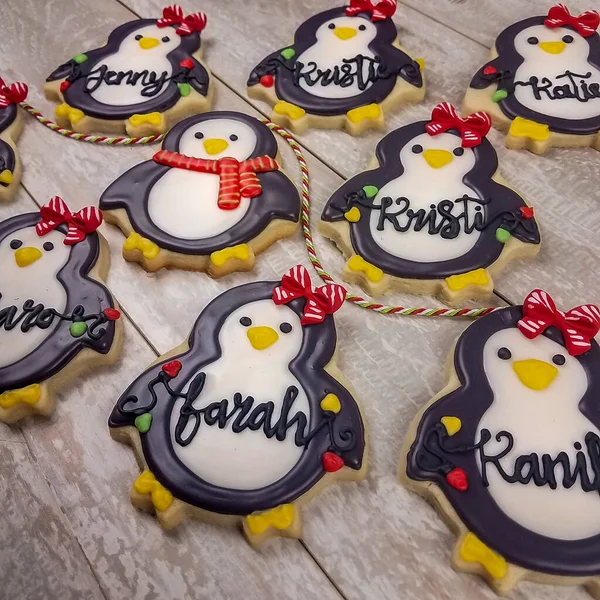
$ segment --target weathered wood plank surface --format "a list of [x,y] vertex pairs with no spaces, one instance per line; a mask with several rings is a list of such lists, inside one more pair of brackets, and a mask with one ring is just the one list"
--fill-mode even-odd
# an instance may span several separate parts
[[[214,281],[201,274],[164,271],[152,276],[121,259],[122,233],[106,225],[101,229],[111,244],[112,266],[108,282],[127,315],[125,352],[117,366],[91,375],[63,391],[55,415],[48,421],[28,419],[20,428],[0,428],[0,442],[23,450],[2,451],[0,482],[13,485],[9,508],[0,517],[0,540],[4,548],[19,538],[18,554],[41,555],[39,520],[19,519],[14,508],[25,504],[55,527],[51,545],[61,549],[39,560],[39,578],[47,588],[44,597],[25,569],[12,572],[8,598],[106,597],[111,598],[340,598],[365,598],[474,599],[495,597],[479,578],[456,574],[448,567],[453,537],[427,504],[398,485],[395,474],[400,444],[417,410],[442,387],[442,364],[465,321],[383,317],[346,305],[339,314],[340,365],[361,398],[371,435],[371,470],[366,482],[333,487],[306,508],[304,543],[276,541],[257,553],[249,549],[238,532],[192,522],[172,534],[164,534],[152,518],[137,512],[129,505],[128,489],[138,470],[131,450],[110,440],[105,420],[120,391],[159,353],[177,345],[187,334],[198,312],[216,295],[231,286],[258,278],[275,278],[297,261],[308,265],[300,235],[277,244],[259,258],[255,272]],[[519,266],[496,281],[498,290],[516,302],[535,285],[546,287],[560,302],[600,301],[600,285],[593,275],[600,267],[594,241],[600,224],[593,182],[598,180],[600,165],[593,150],[554,151],[545,158],[504,150],[497,132],[491,138],[499,150],[503,174],[535,205],[546,240],[539,259]],[[427,116],[435,103],[446,99],[458,105],[470,77],[487,55],[487,45],[503,25],[549,3],[508,1],[501,6],[492,0],[458,3],[406,0],[395,17],[403,44],[416,55],[425,57],[429,90],[425,104],[400,110],[388,119],[388,130]],[[53,108],[39,93],[45,76],[64,59],[99,43],[115,25],[135,17],[159,15],[164,3],[154,0],[105,1],[58,0],[41,4],[35,0],[5,0],[0,48],[0,75],[30,84],[30,101],[50,116]],[[216,108],[268,113],[266,105],[244,100],[246,78],[251,68],[274,48],[287,45],[296,26],[308,16],[340,2],[315,0],[252,0],[243,6],[233,0],[213,2],[182,0],[185,11],[205,10],[209,16],[204,58],[218,78]],[[126,169],[152,155],[153,148],[104,148],[65,140],[29,119],[20,143],[25,169],[23,183],[38,204],[60,193],[74,208],[96,203],[103,189]],[[299,138],[316,156],[309,156],[313,187],[314,222],[329,195],[344,179],[365,167],[381,134],[373,132],[357,140],[339,132],[313,131]],[[512,598],[585,599],[582,590],[525,584]],[[332,274],[341,272],[342,256],[319,236],[316,244]],[[23,190],[12,205],[0,206],[0,219],[35,206]],[[299,181],[292,153],[282,146],[285,169]],[[398,295],[392,299],[405,305],[434,304],[430,300]],[[486,23],[478,37],[467,33],[468,26],[480,20]],[[0,553],[0,578],[11,565]]]

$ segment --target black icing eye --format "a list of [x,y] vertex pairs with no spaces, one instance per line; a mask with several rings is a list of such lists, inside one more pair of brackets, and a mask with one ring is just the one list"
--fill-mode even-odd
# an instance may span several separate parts
[[43,245],[43,249],[46,251],[50,251],[54,249],[54,244],[51,242],[45,242]]
[[509,349],[505,347],[503,347],[498,350],[497,354],[500,359],[505,360],[509,360],[512,356],[512,355]]
[[561,354],[557,354],[553,356],[552,361],[555,365],[561,366],[565,364],[566,360],[565,356]]
[[135,36],[135,40],[137,41],[141,40],[143,36],[140,34],[139,34]]
[[330,23],[328,27],[328,28],[332,30],[335,29],[335,25],[334,23]]
[[236,141],[238,140],[238,136],[235,134],[233,134],[229,136],[229,139],[232,141]]
[[562,41],[568,44],[572,43],[574,39],[573,36],[569,35],[566,35],[562,37]]
[[170,38],[168,36],[164,36],[166,37],[163,37],[161,41],[164,43],[166,43],[170,41]]
[[22,241],[17,239],[13,239],[10,243],[10,248],[14,250],[15,250],[22,246]]
[[462,147],[458,147],[453,150],[453,154],[456,156],[461,156],[464,154],[464,150]]
[[252,320],[248,317],[242,317],[239,322],[240,322],[241,325],[245,327],[250,327],[248,326],[252,325]]
[[358,28],[361,32],[362,31],[366,30],[366,26],[364,24],[360,24]]
[[204,136],[205,135],[201,132],[196,132],[195,134],[195,138],[198,139],[202,139]]
[[282,333],[286,334],[291,332],[292,330],[292,326],[291,324],[287,322],[284,322],[280,324],[279,328]]
[[421,145],[417,144],[414,144],[412,148],[412,152],[416,154],[423,152],[423,148]]
[[537,37],[531,37],[527,39],[527,42],[532,45],[534,45],[538,44],[539,41]]

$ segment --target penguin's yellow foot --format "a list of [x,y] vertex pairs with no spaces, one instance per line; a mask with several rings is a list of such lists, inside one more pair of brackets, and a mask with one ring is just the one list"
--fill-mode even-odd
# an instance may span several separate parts
[[284,504],[275,508],[262,512],[256,512],[245,517],[243,523],[244,532],[249,542],[254,545],[258,545],[273,535],[278,535],[297,538],[301,536],[301,522],[299,513],[296,511],[293,504]]
[[286,127],[299,134],[308,128],[308,116],[303,108],[288,102],[280,100],[274,105],[271,117],[274,122],[281,126]]
[[159,112],[151,112],[153,113],[135,114],[133,115],[127,120],[126,129],[129,135],[134,135],[138,136],[149,135],[156,133],[164,133],[167,128],[167,124],[163,114]]
[[132,504],[138,508],[152,512],[160,511],[164,513],[173,503],[173,496],[161,483],[157,481],[153,473],[148,470],[144,470],[137,478],[133,484],[131,492],[131,498]]
[[445,298],[450,304],[466,299],[486,298],[493,293],[493,281],[486,269],[482,268],[457,275],[453,275],[445,279],[443,289],[443,294]]
[[359,134],[368,129],[382,129],[384,126],[384,121],[383,112],[380,106],[376,102],[368,105],[362,106],[351,110],[346,113],[348,131],[353,134]]
[[13,173],[8,169],[4,169],[4,170],[0,172],[0,184],[2,184],[6,186],[10,185],[13,181],[14,177],[13,178]]
[[85,115],[85,113],[79,109],[72,107],[64,102],[56,107],[55,112],[55,118],[58,124],[63,127],[68,128],[81,120]]
[[41,399],[41,390],[39,384],[33,384],[17,390],[11,390],[0,394],[0,407],[6,409],[11,408],[17,404],[22,403],[30,405],[36,404]]
[[208,274],[212,277],[217,278],[235,271],[249,271],[254,267],[255,259],[255,255],[252,249],[246,243],[228,247],[211,253],[208,269]]
[[542,124],[520,117],[516,117],[512,122],[506,140],[506,147],[514,149],[527,149],[535,153],[542,153],[549,147],[550,139],[550,130],[548,125]]
[[384,273],[382,269],[366,261],[359,255],[353,255],[345,264],[342,275],[344,280],[353,283],[360,285],[368,294],[376,296],[383,294],[390,288],[390,276]]
[[48,393],[43,393],[42,388],[40,384],[32,384],[28,386],[20,389],[6,391],[0,394],[0,422],[13,423],[31,414],[37,414],[48,415],[52,412],[54,405],[52,398]]
[[466,563],[473,563],[478,566],[478,570],[483,569],[488,576],[495,580],[502,579],[507,574],[508,568],[506,560],[499,554],[480,541],[473,533],[469,532],[459,544],[458,553],[459,558]]
[[160,252],[159,246],[150,240],[141,236],[137,232],[132,232],[125,241],[123,245],[123,257],[129,261],[137,261],[141,255],[144,259],[151,260],[156,258]]

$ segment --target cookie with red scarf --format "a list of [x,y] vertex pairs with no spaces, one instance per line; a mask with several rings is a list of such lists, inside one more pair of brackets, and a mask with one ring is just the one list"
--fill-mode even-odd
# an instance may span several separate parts
[[18,188],[21,179],[22,165],[16,145],[16,141],[20,135],[23,125],[22,113],[18,109],[18,104],[26,99],[28,88],[24,83],[18,82],[7,85],[0,77],[0,202],[12,199]]
[[268,102],[273,108],[271,120],[298,133],[310,127],[327,128],[342,128],[355,136],[370,128],[384,129],[384,114],[405,103],[421,101],[425,94],[425,85],[422,73],[423,61],[414,60],[399,44],[397,30],[392,18],[396,10],[396,0],[351,0],[349,5],[330,9],[312,16],[298,27],[294,35],[293,43],[268,55],[251,71],[247,84],[249,96]]
[[97,231],[103,217],[97,207],[87,207],[73,213],[61,198],[55,196],[37,212],[16,215],[0,223],[0,421],[11,423],[31,414],[49,415],[54,408],[56,391],[66,383],[93,367],[110,364],[118,358],[122,343],[122,328],[118,306],[103,282],[109,269],[110,255],[107,243]]
[[119,226],[127,238],[123,247],[123,255],[126,260],[140,263],[148,272],[168,267],[205,271],[214,278],[236,271],[247,271],[253,268],[256,255],[279,239],[292,235],[296,230],[299,218],[300,196],[295,186],[279,167],[277,142],[273,133],[257,119],[238,112],[213,112],[188,118],[174,127],[165,138],[161,149],[152,158],[130,169],[109,186],[101,196],[100,207],[104,212],[106,220]]

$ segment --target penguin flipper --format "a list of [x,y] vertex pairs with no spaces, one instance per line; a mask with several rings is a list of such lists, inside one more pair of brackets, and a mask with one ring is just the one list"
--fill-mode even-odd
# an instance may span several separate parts
[[497,84],[498,88],[505,90],[511,94],[514,90],[514,73],[508,69],[502,57],[498,56],[484,64],[477,72],[472,79],[469,86],[474,89],[484,89],[493,84]]
[[194,62],[194,66],[187,75],[186,80],[197,92],[206,97],[208,94],[210,80],[208,72],[201,63],[194,59],[192,59]]
[[251,72],[246,85],[249,87],[259,84],[262,77],[266,75],[276,76],[281,67],[286,68],[293,72],[294,67],[293,64],[295,60],[285,60],[282,56],[283,49],[274,52],[269,55],[258,64]]
[[77,74],[79,67],[78,63],[73,59],[72,59],[65,63],[64,63],[58,67],[46,78],[46,82],[56,81],[57,80],[71,77],[72,78]]
[[418,88],[423,87],[423,80],[420,64],[402,50],[394,46],[390,56],[393,68],[397,73],[397,75],[403,79],[408,83]]

